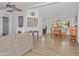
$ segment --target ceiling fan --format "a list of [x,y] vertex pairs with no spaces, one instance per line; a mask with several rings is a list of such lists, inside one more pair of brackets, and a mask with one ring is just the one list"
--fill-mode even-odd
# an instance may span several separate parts
[[8,11],[7,12],[19,11],[20,11],[21,13],[22,9],[16,7],[16,5],[11,2],[9,2],[2,8],[6,7],[4,8]]
[[16,7],[16,5],[10,2],[9,1],[7,5],[6,3],[7,11],[8,12],[18,11],[22,11],[22,9]]

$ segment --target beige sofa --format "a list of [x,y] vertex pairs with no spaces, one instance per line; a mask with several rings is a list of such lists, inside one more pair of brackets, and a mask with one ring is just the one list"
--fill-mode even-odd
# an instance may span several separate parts
[[24,33],[20,34],[13,34],[2,37],[0,37],[0,56],[18,56],[22,55],[26,53],[33,48],[33,46],[32,35],[29,33]]

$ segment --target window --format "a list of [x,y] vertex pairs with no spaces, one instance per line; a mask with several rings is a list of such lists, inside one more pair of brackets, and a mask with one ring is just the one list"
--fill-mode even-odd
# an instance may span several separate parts
[[27,26],[30,27],[37,27],[38,25],[38,18],[36,18],[28,17],[27,20]]
[[31,16],[35,16],[35,13],[33,12],[31,12]]
[[18,21],[19,27],[23,27],[23,16],[19,16],[18,19]]

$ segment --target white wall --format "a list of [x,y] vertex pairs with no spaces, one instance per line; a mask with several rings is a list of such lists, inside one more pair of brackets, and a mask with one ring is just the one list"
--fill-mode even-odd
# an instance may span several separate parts
[[[39,32],[39,36],[43,35],[42,34],[41,24],[42,22],[40,16],[39,18],[39,14],[37,10],[31,10],[33,9],[29,10],[31,9],[27,10],[29,9],[25,9],[21,12],[16,12],[16,11],[11,14],[12,20],[12,33],[18,33],[18,31],[19,31],[23,32],[21,33],[29,31],[38,30]],[[30,12],[33,11],[35,12],[35,17],[37,17],[39,22],[38,23],[38,27],[27,27],[27,17],[31,17]],[[24,17],[23,20],[23,27],[19,27],[18,24],[18,16],[23,16]]]
[[[21,31],[22,33],[26,31],[26,12],[24,11],[20,12],[16,12],[16,11],[12,13],[12,33],[18,33],[18,31]],[[23,16],[23,27],[19,27],[18,24],[18,16]]]
[[[35,31],[35,30],[39,32],[39,36],[43,35],[42,34],[42,29],[41,24],[42,26],[42,21],[40,17],[39,18],[39,14],[38,10],[28,9],[26,11],[26,17],[34,17],[32,16],[31,16],[31,12],[34,12],[35,14],[34,18],[35,17],[38,18],[38,26],[36,27],[27,27],[26,31]],[[27,19],[26,18],[26,23],[27,23]],[[26,24],[26,25],[27,25],[27,24]]]
[[60,19],[65,19],[63,18],[68,19],[68,17],[71,17],[71,21],[70,19],[71,24],[74,24],[74,17],[76,14],[76,10],[77,6],[79,3],[68,3],[64,2],[62,3],[52,4],[54,3],[46,5],[38,7],[32,8],[29,9],[34,9],[39,11],[39,14],[43,21],[43,25],[44,24],[48,26],[48,32],[50,32],[51,24],[51,22],[57,19],[58,19],[58,15],[60,15]]

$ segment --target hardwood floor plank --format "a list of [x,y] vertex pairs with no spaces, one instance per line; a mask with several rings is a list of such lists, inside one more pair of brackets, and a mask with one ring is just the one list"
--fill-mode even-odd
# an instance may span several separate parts
[[69,36],[65,37],[59,37],[51,36],[50,34],[48,35],[40,37],[42,38],[37,39],[33,39],[34,43],[34,48],[31,50],[33,51],[31,51],[24,55],[27,56],[79,56],[79,42],[78,44],[77,40],[71,40]]

